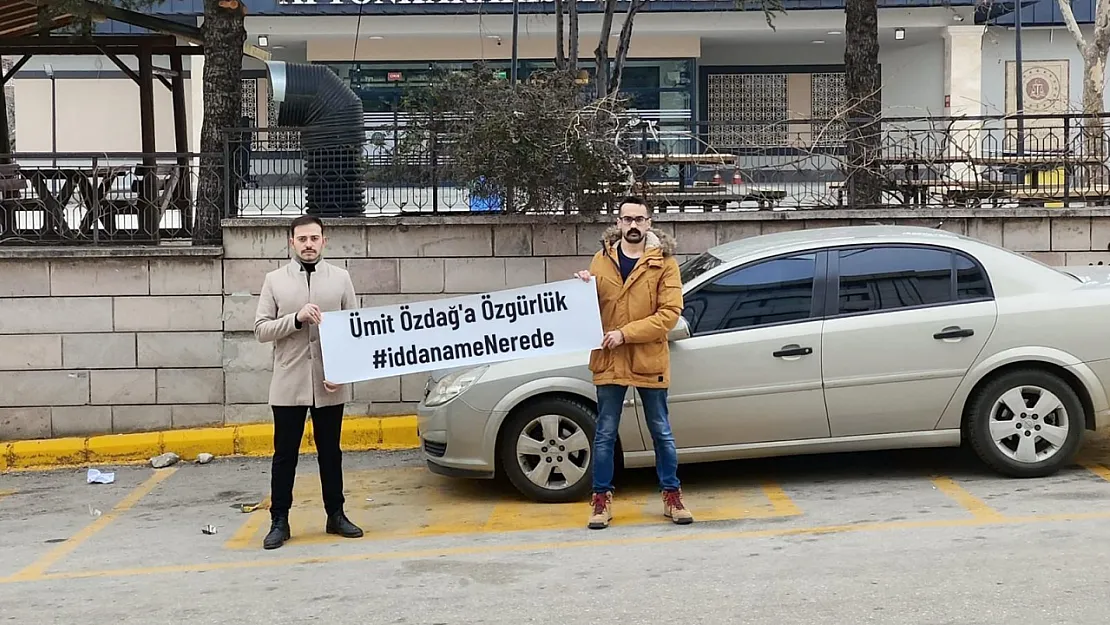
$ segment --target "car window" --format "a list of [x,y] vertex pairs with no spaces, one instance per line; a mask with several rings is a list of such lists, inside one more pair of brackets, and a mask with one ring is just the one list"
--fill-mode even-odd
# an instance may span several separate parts
[[680,279],[682,284],[686,284],[704,273],[720,265],[722,261],[717,257],[707,252],[689,259],[680,266]]
[[746,328],[805,319],[811,317],[814,281],[816,274],[816,254],[811,253],[765,261],[724,274],[685,297],[685,305],[683,313],[694,335],[724,330]]
[[963,254],[956,254],[957,290],[957,300],[979,299],[991,296],[986,275],[981,267]]
[[871,248],[839,250],[839,273],[838,312],[842,314],[888,310],[925,305],[941,304],[952,300],[952,253],[946,250],[912,247],[883,246]]

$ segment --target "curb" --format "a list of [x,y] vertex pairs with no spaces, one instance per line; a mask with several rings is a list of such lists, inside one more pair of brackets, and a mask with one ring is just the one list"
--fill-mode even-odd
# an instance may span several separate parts
[[[0,472],[12,469],[39,469],[94,464],[124,464],[147,463],[152,457],[173,451],[183,460],[193,460],[201,453],[210,453],[217,457],[257,457],[273,455],[273,424],[259,423],[219,427],[168,430],[156,432],[0,442]],[[342,451],[398,450],[419,448],[416,416],[397,417],[349,417],[344,419],[341,443]],[[316,452],[312,432],[312,423],[309,419],[301,445],[301,453]]]

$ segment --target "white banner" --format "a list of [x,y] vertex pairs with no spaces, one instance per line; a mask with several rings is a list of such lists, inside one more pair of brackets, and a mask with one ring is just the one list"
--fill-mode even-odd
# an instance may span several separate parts
[[502,291],[408,304],[323,313],[320,334],[326,380],[339,384],[436,370],[580,351],[588,351],[600,347],[603,336],[595,281],[570,280]]

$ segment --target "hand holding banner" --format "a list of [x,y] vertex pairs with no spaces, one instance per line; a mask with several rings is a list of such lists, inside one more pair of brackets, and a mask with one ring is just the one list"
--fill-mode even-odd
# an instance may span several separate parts
[[324,313],[319,329],[326,381],[346,383],[436,370],[596,349],[603,338],[595,281],[571,280],[489,293],[415,303]]

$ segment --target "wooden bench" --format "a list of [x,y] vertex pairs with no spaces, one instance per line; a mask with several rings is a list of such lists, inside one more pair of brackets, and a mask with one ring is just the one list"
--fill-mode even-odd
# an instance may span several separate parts
[[[97,203],[99,210],[94,214],[91,210],[83,217],[80,228],[83,233],[89,233],[94,223],[99,221],[104,228],[112,234],[116,231],[115,218],[122,215],[144,215],[140,206],[143,185],[142,166],[136,168],[138,174],[129,187],[129,192],[141,195],[137,198],[127,197],[99,197]],[[166,212],[174,201],[181,185],[182,167],[176,164],[158,164],[151,171],[154,186],[153,211],[145,228],[141,222],[139,228],[146,235],[154,236]],[[112,172],[115,176],[121,172]]]
[[7,199],[20,197],[22,191],[28,187],[28,181],[20,176],[20,166],[15,163],[0,163],[0,198]]
[[756,202],[761,210],[769,209],[787,196],[786,190],[757,190],[741,193],[703,192],[696,191],[665,193],[660,194],[658,202],[662,205],[677,205],[681,206],[700,205],[709,208],[724,208],[731,202],[741,203],[747,201]]
[[0,239],[14,237],[16,228],[16,211],[19,209],[23,191],[28,187],[28,181],[20,176],[19,165],[14,163],[0,163]]

